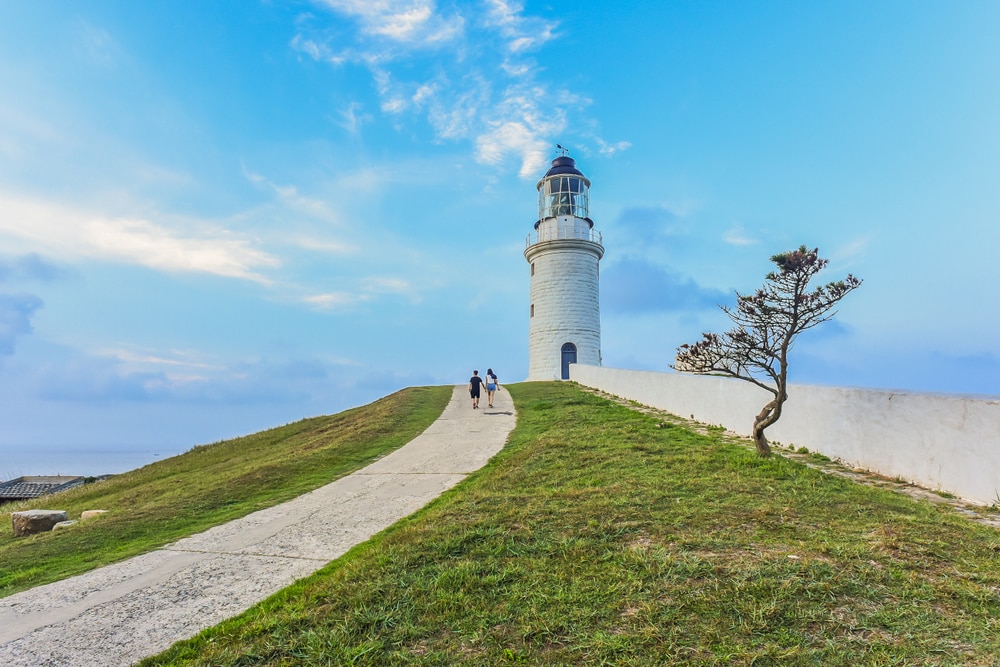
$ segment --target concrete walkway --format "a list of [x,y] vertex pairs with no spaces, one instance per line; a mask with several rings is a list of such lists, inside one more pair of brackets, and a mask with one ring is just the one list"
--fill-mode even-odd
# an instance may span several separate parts
[[301,497],[179,541],[165,548],[65,580],[0,599],[0,666],[127,666],[239,613],[300,578],[305,577],[402,518],[414,512],[482,466],[502,448],[515,422],[515,412],[508,392],[499,391],[493,408],[472,409],[465,386],[458,386],[442,415],[422,434],[403,447],[359,471]]

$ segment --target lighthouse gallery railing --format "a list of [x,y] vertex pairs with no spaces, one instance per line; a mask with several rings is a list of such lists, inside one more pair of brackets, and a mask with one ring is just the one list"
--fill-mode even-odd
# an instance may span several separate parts
[[526,248],[540,242],[568,239],[577,240],[586,240],[603,246],[601,233],[595,230],[587,230],[570,227],[562,227],[539,232],[529,233],[526,239]]

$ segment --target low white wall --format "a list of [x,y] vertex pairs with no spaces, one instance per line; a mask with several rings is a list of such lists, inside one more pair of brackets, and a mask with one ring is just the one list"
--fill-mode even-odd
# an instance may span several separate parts
[[[769,440],[808,448],[850,465],[953,494],[981,504],[1000,503],[1000,399],[801,385],[790,385],[780,421],[765,431]],[[580,384],[705,423],[722,426],[739,434],[750,435],[754,417],[771,395],[750,383],[730,378],[628,370],[575,364],[570,367],[570,378]]]

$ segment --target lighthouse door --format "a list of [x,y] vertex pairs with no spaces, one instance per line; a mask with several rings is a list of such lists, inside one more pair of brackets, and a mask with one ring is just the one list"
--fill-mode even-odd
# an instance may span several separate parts
[[569,379],[569,365],[577,362],[577,347],[572,343],[565,343],[562,347],[561,351],[562,363],[561,362],[562,369],[561,376],[564,380]]

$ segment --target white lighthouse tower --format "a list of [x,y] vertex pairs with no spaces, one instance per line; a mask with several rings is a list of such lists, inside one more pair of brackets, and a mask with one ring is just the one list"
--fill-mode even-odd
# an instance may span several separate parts
[[601,237],[589,216],[589,180],[576,167],[575,161],[566,154],[553,160],[550,168],[538,183],[539,218],[534,225],[535,232],[528,236],[524,253],[530,267],[529,380],[568,379],[570,363],[601,365],[601,346],[599,292],[599,262],[604,253]]

